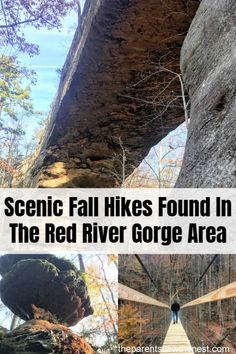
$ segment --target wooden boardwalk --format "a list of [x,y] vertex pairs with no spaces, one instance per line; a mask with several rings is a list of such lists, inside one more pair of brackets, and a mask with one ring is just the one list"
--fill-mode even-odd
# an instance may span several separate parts
[[192,354],[193,352],[191,348],[191,345],[186,333],[180,321],[176,324],[171,323],[171,324],[166,335],[163,345],[163,350],[159,353],[164,354]]

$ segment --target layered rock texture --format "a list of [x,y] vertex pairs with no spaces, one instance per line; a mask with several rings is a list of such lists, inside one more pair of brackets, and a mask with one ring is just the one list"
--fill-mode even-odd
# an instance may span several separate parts
[[[93,313],[85,282],[82,275],[72,263],[66,260],[58,258],[52,255],[5,255],[0,258],[0,273],[2,277],[0,284],[0,295],[3,302],[13,313],[28,322],[9,333],[3,333],[0,343],[0,353],[62,353],[60,354],[69,353],[93,353],[92,349],[87,345],[83,339],[73,334],[66,326],[71,326],[76,324],[84,317]],[[4,350],[9,347],[9,352]]]
[[84,339],[76,335],[68,328],[59,324],[53,324],[44,320],[31,320],[20,326],[10,333],[6,334],[4,338],[0,342],[0,354],[94,354],[94,352]]
[[[81,23],[81,27],[77,30],[62,73],[59,89],[50,117],[50,121],[45,138],[35,157],[27,162],[14,184],[18,186],[63,187],[113,187],[120,184],[124,176],[128,176],[147,154],[150,148],[157,143],[184,120],[180,83],[176,74],[179,70],[179,57],[181,45],[198,6],[199,0],[98,0],[87,1]],[[122,168],[125,160],[125,169]]]
[[181,52],[181,68],[191,101],[191,119],[183,165],[176,187],[236,187],[236,141],[235,137],[236,127],[236,6],[235,0],[203,0],[192,23]]

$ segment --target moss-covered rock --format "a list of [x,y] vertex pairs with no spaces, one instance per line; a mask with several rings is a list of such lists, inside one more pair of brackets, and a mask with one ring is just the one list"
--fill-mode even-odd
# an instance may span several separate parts
[[37,319],[45,319],[55,323],[58,322],[71,326],[76,324],[82,318],[89,315],[93,312],[91,307],[86,285],[83,276],[71,262],[51,255],[5,255],[0,258],[0,272],[3,276],[0,285],[0,295],[3,302],[11,311],[24,320]]
[[71,270],[78,271],[74,264],[68,260],[61,258],[59,258],[53,255],[49,254],[7,254],[1,257],[0,258],[0,274],[3,276],[10,271],[15,264],[22,260],[31,259],[42,259],[47,260],[52,264],[56,266],[60,271],[66,271]]

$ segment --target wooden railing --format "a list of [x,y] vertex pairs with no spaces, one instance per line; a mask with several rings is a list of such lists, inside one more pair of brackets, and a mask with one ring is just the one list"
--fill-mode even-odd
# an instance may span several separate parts
[[202,304],[211,302],[216,301],[227,299],[234,297],[236,297],[236,281],[225,286],[215,290],[200,297],[190,302],[189,302],[181,307],[182,309],[187,307],[194,306]]
[[143,303],[160,307],[169,308],[169,306],[155,299],[137,291],[122,284],[118,284],[118,287],[119,299]]
[[[183,309],[187,307],[199,305],[210,302],[222,300],[231,298],[236,297],[236,281],[210,292],[192,301],[187,303],[180,308]],[[167,304],[164,303],[142,293],[133,289],[122,284],[119,284],[118,287],[119,299],[137,302],[161,307],[170,308]]]

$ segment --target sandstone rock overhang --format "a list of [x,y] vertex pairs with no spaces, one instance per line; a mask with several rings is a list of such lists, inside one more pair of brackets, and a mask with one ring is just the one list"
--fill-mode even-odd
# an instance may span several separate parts
[[113,187],[119,185],[124,177],[130,174],[139,164],[147,154],[150,148],[161,140],[184,120],[180,86],[177,76],[168,70],[179,73],[179,59],[181,46],[200,1],[200,0],[95,0],[86,2],[81,25],[77,30],[63,70],[57,96],[50,115],[50,121],[44,141],[38,155],[28,165],[19,184],[19,178],[14,182],[20,186],[59,187]]

